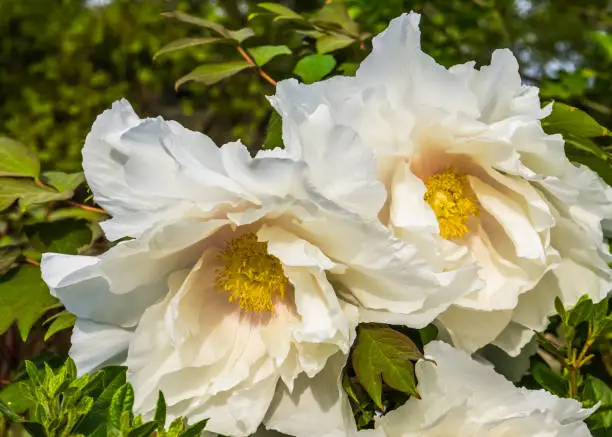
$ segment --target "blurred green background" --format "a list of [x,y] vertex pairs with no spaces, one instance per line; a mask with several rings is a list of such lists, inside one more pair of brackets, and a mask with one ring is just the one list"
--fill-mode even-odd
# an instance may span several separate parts
[[[162,46],[177,38],[205,35],[203,29],[161,17],[161,12],[179,9],[235,29],[250,25],[257,35],[244,43],[246,47],[264,44],[287,44],[294,49],[303,43],[286,22],[257,17],[248,23],[248,14],[258,10],[256,1],[222,0],[115,0],[111,1],[57,0],[0,0],[0,134],[21,141],[37,152],[46,169],[75,171],[80,169],[80,151],[86,134],[96,116],[118,98],[127,97],[142,116],[161,115],[206,133],[220,143],[239,137],[255,148],[262,142],[270,109],[263,96],[274,92],[273,87],[254,74],[243,72],[214,86],[192,83],[175,92],[173,82],[200,64],[240,58],[230,45],[205,45],[163,56],[154,61],[153,56]],[[557,99],[585,109],[604,125],[612,125],[612,36],[606,33],[612,26],[612,2],[607,0],[450,0],[424,1],[395,0],[346,0],[350,14],[361,26],[361,32],[379,33],[391,18],[410,10],[422,12],[423,47],[441,63],[448,65],[474,59],[480,64],[487,63],[493,48],[510,47],[520,59],[524,81],[541,86],[544,99]],[[265,68],[276,81],[288,77],[297,58],[279,57]],[[305,15],[322,6],[323,0],[295,0],[279,2]],[[357,61],[368,51],[348,46],[333,53],[339,64],[346,59]]]

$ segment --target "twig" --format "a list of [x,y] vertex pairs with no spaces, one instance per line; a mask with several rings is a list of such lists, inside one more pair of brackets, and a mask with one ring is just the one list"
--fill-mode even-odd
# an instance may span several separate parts
[[25,258],[25,262],[35,266],[40,266],[40,263],[34,260],[29,258]]
[[100,213],[107,214],[105,210],[98,208],[78,203],[73,201],[69,201],[70,204],[74,206],[88,211]]
[[264,71],[259,67],[247,52],[239,45],[235,47],[242,57],[252,66],[256,68],[260,76],[272,85],[276,87],[277,82],[273,79]]

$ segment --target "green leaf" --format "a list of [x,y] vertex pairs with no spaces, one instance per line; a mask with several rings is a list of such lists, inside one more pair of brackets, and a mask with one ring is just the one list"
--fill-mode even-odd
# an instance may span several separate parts
[[229,36],[233,39],[239,43],[241,43],[245,40],[253,36],[255,36],[255,32],[251,29],[247,27],[237,30],[228,30]]
[[579,137],[592,137],[605,136],[609,134],[609,130],[600,125],[598,122],[585,112],[577,108],[558,102],[554,102],[552,113],[542,121],[542,125],[547,133],[553,133],[570,134]]
[[134,401],[134,393],[131,384],[127,383],[121,386],[113,396],[110,406],[109,413],[109,417],[110,421],[116,428],[121,429],[121,416],[125,413],[130,413],[131,415]]
[[171,423],[168,429],[167,433],[167,437],[178,437],[183,432],[184,426],[184,419],[181,417],[176,417]]
[[128,437],[149,437],[156,430],[158,426],[158,422],[149,422],[141,425],[129,432]]
[[162,428],[165,426],[166,418],[166,405],[165,398],[162,392],[159,390],[158,396],[155,413],[154,414],[154,420],[160,424]]
[[438,335],[438,329],[434,324],[430,324],[425,327],[421,329],[419,329],[419,335],[421,339],[423,346],[436,339]]
[[603,381],[591,375],[587,374],[583,392],[583,399],[589,402],[591,406],[599,402],[601,403],[600,409],[591,416],[589,420],[593,422],[597,428],[598,427],[611,428],[612,426],[612,404],[612,389]]
[[175,86],[176,90],[185,83],[191,81],[201,82],[207,85],[212,85],[241,71],[248,68],[253,68],[250,64],[243,60],[239,60],[218,64],[208,64],[198,67],[188,74],[182,77],[176,81]]
[[245,28],[237,30],[230,30],[219,24],[208,20],[190,15],[180,11],[165,12],[162,15],[169,18],[173,18],[183,22],[212,30],[225,38],[233,39],[239,43],[255,35],[251,28]]
[[69,191],[73,191],[86,180],[85,179],[83,172],[71,173],[67,173],[54,171],[52,172],[44,172],[41,177],[41,180],[45,183],[52,186],[60,192]]
[[44,341],[46,341],[52,336],[58,332],[67,329],[71,328],[74,324],[76,320],[76,316],[66,311],[63,311],[57,315],[57,317],[53,319],[52,323],[50,324],[44,337]]
[[319,23],[327,23],[335,25],[341,28],[349,34],[357,36],[359,32],[359,27],[357,23],[352,20],[343,1],[337,0],[326,4],[323,8],[320,9],[320,10],[312,21]]
[[205,427],[207,423],[208,419],[204,419],[188,427],[181,435],[181,437],[196,437],[200,436]]
[[5,137],[0,137],[0,176],[18,176],[38,178],[40,170],[40,164],[36,156],[24,145],[18,142]]
[[[106,437],[106,424],[108,421],[109,411],[109,407],[112,401],[114,394],[126,383],[126,375],[125,368],[113,367],[108,367],[98,372],[102,375],[102,386],[104,387],[101,393],[94,397],[95,401],[90,411],[79,425],[77,431],[82,434],[87,435],[97,432]],[[95,374],[93,378],[99,378]]]
[[92,241],[92,233],[87,221],[81,220],[63,220],[47,223],[42,223],[27,228],[26,232],[30,237],[30,244],[36,249],[42,252],[52,252],[68,254],[78,254],[80,249],[87,246]]
[[201,18],[190,15],[181,11],[174,11],[162,13],[162,15],[169,18],[173,18],[185,23],[192,24],[205,28],[212,30],[224,37],[229,38],[230,36],[229,31],[223,26],[217,23]]
[[575,327],[581,323],[590,320],[593,312],[593,302],[586,296],[582,296],[578,301],[574,307],[570,310],[569,317],[568,321],[570,325]]
[[352,44],[356,40],[346,35],[335,33],[331,33],[321,37],[316,40],[316,48],[318,53],[323,54],[335,51],[346,47]]
[[594,155],[603,160],[608,160],[608,156],[605,151],[601,149],[598,145],[588,138],[580,137],[575,136],[570,134],[566,134],[565,137],[564,136],[566,145],[578,150]]
[[33,266],[25,265],[3,277],[0,281],[0,333],[5,332],[15,320],[22,339],[26,340],[33,325],[47,310],[51,306],[57,303],[56,299],[50,294],[46,284],[42,281],[39,268]]
[[15,262],[20,255],[22,251],[14,247],[6,247],[4,248],[0,248],[0,277],[9,271],[15,264]]
[[611,34],[599,31],[591,32],[589,36],[590,36],[592,40],[596,42],[603,50],[606,55],[606,58],[610,61],[612,61],[612,36]]
[[357,71],[359,67],[359,63],[350,62],[346,62],[341,64],[338,68],[342,73],[343,75],[348,76],[355,76]]
[[353,352],[352,362],[358,380],[379,408],[382,408],[382,380],[392,388],[417,397],[419,396],[416,387],[413,361],[420,359],[423,355],[408,337],[390,328],[382,326],[366,324],[359,326],[357,343]]
[[11,205],[15,200],[19,199],[22,210],[27,210],[30,206],[54,201],[70,199],[73,195],[72,191],[62,192],[60,193],[53,189],[45,187],[40,187],[30,180],[18,179],[12,179],[9,178],[0,180],[0,211]]
[[303,17],[291,9],[276,3],[266,2],[263,3],[259,3],[256,5],[277,15],[277,18],[289,20],[293,20],[304,21]]
[[562,397],[566,396],[568,391],[567,383],[560,374],[556,373],[545,364],[536,361],[531,370],[531,373],[533,377],[543,388],[556,395]]
[[226,38],[210,37],[204,37],[200,38],[184,38],[176,40],[166,45],[154,54],[154,59],[164,54],[180,50],[187,48],[192,47],[203,45],[212,44],[226,41]]
[[284,148],[284,145],[282,135],[282,119],[280,115],[275,111],[273,111],[270,116],[267,127],[266,136],[263,147],[261,148],[269,150],[277,148]]
[[301,77],[304,83],[313,83],[323,78],[333,70],[336,64],[336,61],[333,56],[329,55],[314,54],[305,57],[300,60],[294,68],[293,73]]
[[269,62],[274,58],[281,55],[289,55],[293,53],[287,46],[283,45],[267,45],[265,46],[260,46],[247,49],[249,53],[253,58],[255,62],[259,67],[263,66]]
[[71,207],[67,208],[60,208],[53,211],[47,216],[47,221],[51,222],[60,220],[71,219],[81,219],[96,223],[108,218],[106,214],[94,211],[85,210],[81,208],[77,207]]
[[556,296],[554,301],[554,305],[555,309],[560,316],[561,316],[562,320],[565,320],[567,316],[567,313],[561,300],[560,297]]
[[22,414],[34,405],[34,401],[28,397],[24,395],[24,391],[21,382],[13,382],[0,390],[0,401],[5,403],[9,407],[16,413]]

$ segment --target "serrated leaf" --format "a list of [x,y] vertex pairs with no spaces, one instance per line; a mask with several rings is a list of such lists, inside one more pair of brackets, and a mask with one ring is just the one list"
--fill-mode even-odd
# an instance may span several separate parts
[[3,248],[0,248],[0,277],[9,271],[15,264],[15,262],[20,255],[21,254],[21,250],[15,247],[7,247]]
[[42,187],[29,180],[5,178],[0,180],[0,211],[5,209],[18,199],[23,210],[27,210],[30,206],[55,201],[70,199],[72,196],[72,191],[58,192],[52,188]]
[[90,411],[92,407],[94,402],[93,398],[92,398],[88,396],[83,396],[79,401],[79,402],[76,407],[77,412],[79,416],[81,416],[85,415]]
[[287,46],[283,45],[267,45],[265,46],[260,46],[247,49],[249,53],[253,58],[255,62],[259,67],[263,66],[269,62],[274,58],[281,55],[289,55],[293,53]]
[[159,423],[161,427],[165,427],[166,417],[166,405],[165,398],[162,392],[159,391],[156,405],[156,409],[154,415],[154,420]]
[[[91,433],[98,432],[102,435],[106,436],[106,423],[108,422],[109,408],[114,395],[120,387],[124,385],[126,381],[126,373],[124,368],[108,367],[100,371],[103,389],[97,396],[93,396],[95,400],[91,410],[79,425],[76,431],[85,435],[90,435]],[[99,381],[97,375],[94,375],[95,381]]]
[[382,408],[382,385],[383,381],[392,388],[418,397],[413,362],[423,357],[415,344],[406,336],[391,328],[375,325],[360,325],[358,332],[357,343],[353,352],[352,359],[353,366],[358,380],[379,408]]
[[280,115],[275,111],[273,111],[270,116],[267,127],[266,133],[266,137],[263,144],[262,149],[270,150],[277,148],[284,148],[284,145],[282,135],[282,119]]
[[538,362],[536,362],[531,369],[531,373],[534,379],[546,390],[558,396],[563,397],[567,395],[568,389],[567,383],[560,374],[556,373],[545,364]]
[[156,422],[149,422],[141,425],[129,432],[128,437],[149,437],[157,429],[158,425]]
[[36,156],[24,145],[11,139],[4,137],[0,137],[0,176],[30,177],[35,178],[39,177],[40,168],[40,164]]
[[232,76],[248,68],[253,68],[250,64],[243,60],[239,60],[218,64],[208,64],[198,67],[188,74],[177,80],[174,87],[177,89],[186,82],[194,81],[210,85],[214,84],[224,79]]
[[110,421],[116,428],[121,429],[122,423],[122,417],[123,413],[130,413],[131,415],[134,401],[134,393],[131,384],[127,383],[121,386],[113,396],[109,410],[109,417]]
[[22,339],[26,341],[31,328],[38,319],[53,305],[57,303],[56,299],[50,295],[47,285],[42,281],[39,268],[33,266],[25,265],[0,278],[0,333],[5,332],[15,320]]
[[352,38],[346,35],[335,33],[331,33],[321,37],[316,40],[316,49],[319,54],[324,54],[332,52],[346,47],[350,45],[356,41]]
[[177,437],[183,432],[184,426],[184,421],[182,417],[178,417],[173,420],[168,428],[167,435],[167,437]]
[[307,84],[316,82],[324,77],[332,71],[336,65],[336,61],[333,56],[329,55],[314,54],[305,57],[300,60],[294,68],[293,73],[301,77],[303,82]]
[[282,19],[293,20],[304,21],[303,17],[291,9],[279,4],[275,3],[267,2],[262,3],[258,3],[257,6],[267,10],[282,18]]
[[86,180],[85,179],[83,172],[72,173],[68,173],[53,171],[48,172],[44,172],[41,177],[41,180],[48,185],[50,185],[56,189],[60,192],[73,191]]
[[207,423],[208,419],[206,419],[198,422],[188,427],[181,435],[181,437],[196,437],[200,436],[200,435],[204,429]]
[[57,316],[48,327],[44,337],[44,341],[46,341],[52,336],[58,332],[67,329],[71,328],[74,324],[76,320],[76,316],[66,311],[65,311],[58,314]]
[[587,113],[577,108],[558,102],[554,102],[552,113],[542,121],[542,125],[547,133],[554,133],[569,134],[578,137],[592,137],[605,136],[610,134],[609,130],[601,125]]
[[87,221],[81,220],[63,220],[47,223],[42,223],[26,228],[26,232],[30,237],[30,243],[32,247],[42,252],[52,252],[68,254],[77,254],[81,248],[85,247],[92,241],[92,232]]
[[155,59],[164,54],[180,50],[191,47],[218,43],[226,41],[226,38],[210,37],[204,37],[200,38],[184,38],[173,41],[163,47],[155,53],[154,58]]

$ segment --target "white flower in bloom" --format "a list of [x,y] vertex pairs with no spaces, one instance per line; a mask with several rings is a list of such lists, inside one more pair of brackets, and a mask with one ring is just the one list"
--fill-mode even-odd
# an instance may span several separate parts
[[384,437],[472,437],[476,436],[483,437],[586,437],[591,435],[583,420],[591,414],[593,410],[581,408],[581,404],[576,400],[560,398],[543,390],[530,390],[516,387],[494,371],[492,367],[472,360],[466,353],[441,342],[432,342],[425,346],[425,355],[436,362],[421,361],[415,365],[421,399],[411,398],[405,404],[376,421],[376,431],[370,435]]
[[[570,163],[564,153],[564,141],[560,135],[546,135],[539,121],[550,112],[550,106],[541,110],[537,87],[522,86],[516,59],[509,50],[494,51],[490,65],[476,70],[473,61],[446,69],[420,50],[419,14],[410,13],[393,20],[388,29],[373,40],[373,51],[362,63],[355,77],[339,77],[311,85],[302,85],[293,80],[281,82],[271,100],[283,117],[284,139],[290,153],[316,168],[329,151],[320,150],[329,143],[310,141],[310,115],[325,108],[335,125],[353,128],[362,144],[376,155],[378,179],[387,187],[388,199],[379,216],[402,239],[420,247],[419,255],[433,268],[445,272],[475,264],[479,281],[439,317],[456,345],[471,352],[491,342],[515,356],[530,339],[533,331],[545,328],[556,295],[569,306],[585,293],[598,302],[611,288],[610,256],[602,238],[601,219],[612,217],[612,191],[592,170]],[[362,305],[374,311],[363,311],[364,319],[403,322],[396,300],[372,302],[357,295]]]
[[[327,199],[303,178],[310,173],[303,162],[287,158],[282,150],[260,152],[254,159],[241,143],[230,143],[218,148],[208,137],[162,119],[140,119],[125,100],[99,116],[86,140],[83,152],[85,174],[97,202],[114,217],[101,225],[111,241],[130,236],[99,257],[44,254],[42,267],[44,279],[66,308],[77,316],[70,353],[81,374],[106,364],[125,364],[128,368],[128,379],[135,388],[135,410],[151,417],[159,389],[165,394],[169,416],[186,416],[192,421],[209,418],[207,429],[227,436],[247,436],[261,425],[297,436],[343,436],[355,429],[352,414],[340,387],[341,370],[352,342],[357,315],[353,306],[339,301],[326,274],[349,287],[389,294],[420,288],[436,289],[439,279],[414,259],[414,248],[402,242],[377,220],[364,219],[338,206],[360,198],[365,202],[353,206],[363,216],[375,217],[385,198],[384,187],[376,181],[372,156],[359,155],[343,157],[363,169],[357,174],[328,174]],[[333,139],[340,146],[353,143],[353,135],[337,127]],[[424,313],[433,309],[414,306]]]

